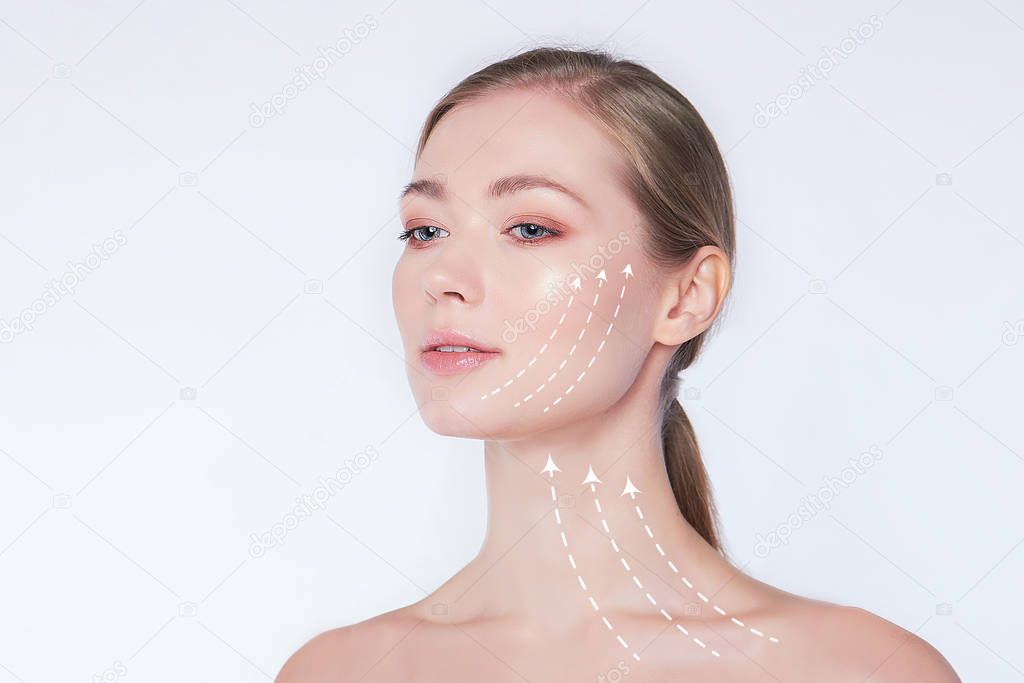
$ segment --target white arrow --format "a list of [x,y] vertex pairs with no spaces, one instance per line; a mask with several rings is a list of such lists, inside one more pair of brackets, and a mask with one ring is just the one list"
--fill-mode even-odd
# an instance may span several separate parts
[[[648,524],[642,520],[646,519],[638,503],[634,508],[646,534],[650,539],[658,553],[665,559],[668,566],[674,574],[679,575],[682,581],[687,587],[695,592],[698,598],[711,606],[713,610],[724,617],[730,614],[718,605],[711,603],[711,599],[695,587],[693,583],[687,578],[666,554],[663,548],[655,539],[655,535]],[[729,620],[738,627],[747,631],[759,637],[765,638],[775,644],[780,643],[779,639],[747,624],[734,616]],[[702,647],[707,647],[702,641],[694,637],[693,640]],[[677,624],[676,628],[687,634],[688,632],[681,626]],[[712,655],[720,656],[715,650],[711,650]]]
[[[626,288],[625,281],[620,288],[619,302],[616,306],[603,338],[584,369],[580,373],[572,384],[565,389],[563,393],[543,408],[542,412],[546,413],[553,408],[565,398],[585,376],[589,368],[594,364],[605,345],[608,336],[613,328],[621,307]],[[535,391],[521,401],[514,404],[514,408],[524,403],[542,390],[558,373],[566,363],[568,359],[564,359],[558,369],[550,375],[546,382],[538,387]],[[577,337],[577,342],[581,340],[590,322],[594,311],[590,310],[584,328]],[[599,290],[607,279],[605,271],[602,269],[597,277]],[[631,267],[628,263],[622,272],[626,273],[625,280],[633,273]],[[600,294],[598,290],[591,306],[592,309],[596,306]],[[575,343],[568,353],[570,357],[577,347]]]
[[542,470],[542,473],[548,473],[552,478],[554,473],[562,471],[556,466],[551,457],[550,453],[549,453],[546,465]]
[[601,481],[594,472],[591,465],[588,470],[588,473],[585,479],[582,483],[585,484],[591,484],[591,488],[593,489],[593,484],[598,483],[602,483]]
[[[633,571],[625,557],[619,557],[620,562],[623,568],[631,577],[633,583],[636,587],[667,621],[674,622],[674,618],[664,607],[660,607],[656,599],[651,593],[644,589],[643,584]],[[600,520],[603,529],[616,553],[621,554],[620,548],[609,526],[595,491],[593,499],[596,510],[601,516]],[[680,624],[676,623],[676,627],[681,633],[690,637],[694,643],[704,649],[708,649],[708,645],[695,636],[691,636],[688,630]],[[715,657],[721,657],[720,653],[712,648],[709,652]],[[638,491],[627,477],[627,491],[631,486],[634,491]],[[645,525],[649,535],[653,538],[649,528]],[[657,544],[658,551],[663,553]],[[639,514],[639,508],[637,504],[636,508]],[[592,492],[595,487],[591,486]]]
[[641,491],[634,486],[627,474],[627,481],[623,493],[620,495],[625,495],[630,494],[631,498],[635,499],[635,493],[641,493]]
[[[577,563],[569,547],[568,538],[565,531],[561,529],[562,523],[557,506],[554,510],[556,522],[560,528],[560,538],[567,555],[569,564],[576,573],[577,582],[583,591],[589,603],[596,613],[600,615],[600,608],[578,569]],[[620,635],[615,633],[615,629],[610,619],[606,616],[599,616],[604,625],[615,637],[618,643],[625,649],[629,650],[630,648],[626,640]],[[553,502],[556,496],[555,488],[552,482],[550,488]],[[637,661],[641,660],[639,653],[631,652],[632,657]],[[548,465],[545,470],[549,467],[557,469],[552,462],[549,453]]]

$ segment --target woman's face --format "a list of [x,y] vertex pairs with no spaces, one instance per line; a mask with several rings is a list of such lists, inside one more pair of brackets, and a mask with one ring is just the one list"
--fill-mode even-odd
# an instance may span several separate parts
[[[621,156],[614,141],[588,118],[557,97],[536,92],[507,91],[450,110],[433,131],[415,167],[411,187],[399,202],[402,227],[410,232],[393,274],[393,303],[404,346],[410,382],[426,424],[437,433],[475,438],[517,439],[604,412],[630,388],[652,346],[653,317],[657,301],[657,277],[642,253],[638,211],[617,180]],[[455,352],[431,350],[442,345],[455,346]],[[463,352],[460,347],[473,347],[489,353]]]

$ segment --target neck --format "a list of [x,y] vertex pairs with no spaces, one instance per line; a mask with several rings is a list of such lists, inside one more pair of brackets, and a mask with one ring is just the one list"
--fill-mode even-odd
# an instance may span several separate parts
[[[605,412],[549,432],[514,441],[486,441],[485,460],[489,515],[486,536],[478,556],[439,591],[455,618],[517,618],[533,632],[563,630],[584,619],[594,619],[589,595],[601,603],[602,612],[614,610],[656,612],[634,584],[633,575],[678,610],[697,601],[668,563],[670,559],[694,586],[717,590],[730,578],[731,565],[688,524],[679,510],[665,468],[654,379],[644,369],[632,388]],[[632,569],[624,570],[623,557]]]

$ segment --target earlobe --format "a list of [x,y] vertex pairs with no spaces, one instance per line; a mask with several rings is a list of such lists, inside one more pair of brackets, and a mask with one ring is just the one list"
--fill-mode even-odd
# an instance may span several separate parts
[[655,332],[655,340],[667,346],[677,346],[695,337],[710,327],[721,308],[729,288],[730,270],[729,262],[720,248],[707,245],[698,250],[687,264],[669,274],[665,282],[663,299]]

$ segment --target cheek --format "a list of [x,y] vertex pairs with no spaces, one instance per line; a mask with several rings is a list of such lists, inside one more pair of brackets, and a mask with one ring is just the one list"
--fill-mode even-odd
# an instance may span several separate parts
[[406,338],[406,331],[409,324],[408,314],[415,291],[412,287],[409,268],[404,265],[404,260],[400,259],[396,265],[392,277],[392,305],[398,327],[404,341],[409,342]]
[[502,337],[511,347],[509,373],[494,401],[513,411],[512,415],[545,418],[551,415],[576,414],[611,404],[631,385],[649,348],[643,322],[643,295],[629,259],[624,257],[610,259],[596,268],[578,268],[566,276],[545,278],[540,285],[542,296],[533,298],[521,308],[527,312],[514,321],[506,321]]
[[564,281],[564,277],[546,270],[527,277],[519,276],[501,285],[505,290],[501,293],[503,317],[501,323],[501,345],[511,347],[513,351],[521,351],[535,341],[545,329],[550,330],[559,316],[556,309],[563,309],[570,294],[569,288]]

